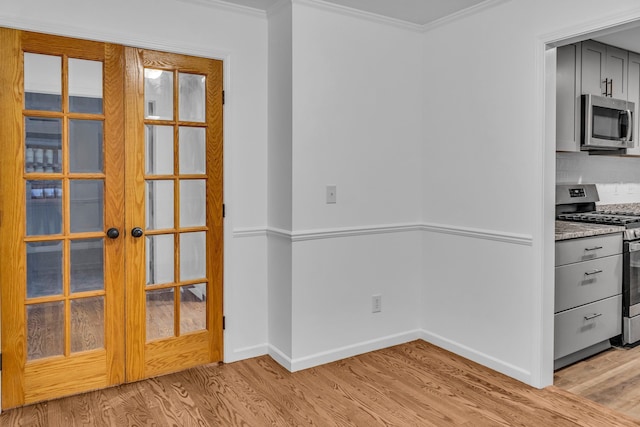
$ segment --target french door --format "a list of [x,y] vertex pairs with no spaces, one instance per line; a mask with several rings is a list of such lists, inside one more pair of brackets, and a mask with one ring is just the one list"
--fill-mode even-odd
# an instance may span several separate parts
[[0,28],[0,257],[0,280],[2,303],[2,405],[6,408],[136,380],[222,359],[222,69],[219,61]]

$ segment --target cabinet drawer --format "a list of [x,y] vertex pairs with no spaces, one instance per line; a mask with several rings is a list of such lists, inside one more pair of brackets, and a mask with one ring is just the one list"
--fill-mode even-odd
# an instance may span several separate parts
[[621,286],[622,282],[622,254],[592,260],[555,267],[555,313],[619,294],[622,292]]
[[622,308],[622,296],[618,295],[609,298],[559,313],[554,316],[555,323],[554,328],[555,332],[554,343],[554,359],[558,359],[618,335],[621,333]]
[[586,261],[602,257],[620,254],[622,251],[622,234],[619,233],[605,235],[558,241],[555,248],[555,265],[559,266],[577,262]]

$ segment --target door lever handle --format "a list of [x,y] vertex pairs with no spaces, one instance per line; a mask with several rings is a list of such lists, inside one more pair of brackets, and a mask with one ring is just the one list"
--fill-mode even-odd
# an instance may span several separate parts
[[134,227],[131,231],[131,236],[135,238],[139,238],[140,237],[144,234],[143,230],[139,227]]

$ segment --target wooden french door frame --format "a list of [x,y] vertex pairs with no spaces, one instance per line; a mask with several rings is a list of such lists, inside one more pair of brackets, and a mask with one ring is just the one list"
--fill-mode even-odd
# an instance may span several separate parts
[[[68,76],[67,58],[72,57],[103,62],[105,82],[103,88],[104,110],[102,115],[95,115],[94,120],[103,120],[105,168],[103,176],[104,184],[104,225],[121,228],[125,221],[118,212],[124,208],[124,195],[122,191],[124,174],[122,168],[112,167],[124,160],[124,139],[122,99],[123,74],[118,71],[122,64],[123,46],[76,40],[0,28],[0,118],[3,122],[0,131],[3,149],[0,162],[0,257],[2,264],[0,276],[2,303],[2,350],[3,360],[2,403],[5,408],[120,383],[125,379],[123,363],[125,355],[123,335],[115,320],[124,316],[123,305],[114,302],[123,299],[124,271],[124,242],[104,238],[104,258],[109,261],[109,271],[105,276],[104,290],[105,308],[104,349],[70,354],[69,333],[65,334],[65,355],[26,362],[27,335],[25,330],[27,301],[25,289],[26,262],[26,226],[24,205],[26,181],[54,179],[45,174],[25,174],[24,121],[27,116],[61,119],[62,123],[62,135],[67,136],[69,119],[85,117],[68,113],[67,99],[62,99],[62,111],[53,113],[23,110],[23,52],[44,53],[61,57],[63,80]],[[68,231],[69,208],[68,202],[63,214],[65,220],[63,236],[52,237],[65,244],[64,252],[68,257],[71,238]],[[65,332],[70,330],[69,309],[72,299],[69,295],[69,274],[68,269],[64,285],[66,297],[58,300],[65,304]],[[54,176],[64,182],[63,191],[68,189],[72,175],[67,168]]]
[[[125,80],[126,140],[133,143],[128,144],[126,163],[127,178],[126,191],[127,199],[125,227],[128,231],[145,223],[145,177],[144,169],[145,157],[145,124],[172,126],[177,140],[178,128],[182,126],[198,126],[206,130],[207,219],[205,227],[188,229],[208,232],[209,237],[206,243],[207,261],[207,304],[209,304],[206,333],[193,333],[167,340],[146,341],[144,334],[145,314],[142,309],[145,305],[145,266],[144,239],[133,239],[127,247],[127,261],[126,274],[137,286],[127,288],[126,370],[128,382],[164,373],[222,360],[222,308],[223,257],[222,128],[222,62],[208,59],[128,47],[125,51],[127,76]],[[206,115],[206,125],[179,120],[178,89],[174,83],[173,120],[150,120],[144,116],[144,68],[169,71],[177,77],[178,73],[192,73],[205,76],[207,82],[206,91],[207,104]],[[165,177],[175,180],[174,201],[178,205],[178,175]],[[180,237],[179,217],[177,213],[174,228],[176,238]],[[179,257],[180,248],[176,240],[175,250]],[[179,329],[179,320],[175,319],[176,335]],[[176,171],[178,169],[178,159],[174,157]]]
[[[0,281],[2,341],[2,408],[8,408],[140,379],[205,363],[222,360],[222,282],[223,278],[222,151],[222,67],[221,61],[137,49],[116,45],[0,28],[0,140],[4,149],[0,154]],[[65,319],[65,355],[27,361],[26,305],[49,301],[45,298],[28,300],[26,292],[26,242],[37,240],[59,240],[63,243],[65,264],[69,262],[69,241],[78,237],[65,231],[61,235],[38,237],[26,236],[25,181],[57,179],[63,182],[63,194],[68,192],[70,180],[84,177],[69,172],[68,166],[56,176],[25,172],[24,116],[58,117],[62,122],[62,140],[67,141],[67,120],[81,117],[67,111],[67,57],[103,61],[104,116],[89,117],[104,122],[104,173],[88,177],[104,180],[104,231],[85,236],[104,238],[104,293],[95,293],[105,297],[105,348],[70,354],[69,320]],[[144,115],[142,103],[144,99],[143,67],[170,69],[177,75],[182,72],[206,75],[206,125],[178,122],[176,117],[175,125],[206,127],[206,225],[197,229],[206,233],[206,280],[206,322],[206,331],[197,331],[182,335],[176,322],[176,336],[148,342],[145,336],[145,239],[132,238],[129,231],[135,226],[144,226]],[[59,113],[24,110],[23,52],[60,56],[62,60],[63,108]],[[66,316],[74,296],[69,290],[69,264],[63,267],[64,296],[49,298],[66,304]],[[69,228],[69,201],[64,203],[64,230]],[[106,230],[112,227],[119,230],[120,238],[106,238]],[[184,282],[174,284],[179,297]],[[176,185],[183,179],[190,179],[176,173]],[[176,226],[176,236],[185,231]],[[63,150],[67,153],[68,143],[63,141]],[[64,161],[69,162],[68,154],[64,154]]]

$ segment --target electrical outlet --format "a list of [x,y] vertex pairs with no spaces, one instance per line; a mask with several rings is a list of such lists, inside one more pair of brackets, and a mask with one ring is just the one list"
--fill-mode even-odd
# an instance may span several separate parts
[[381,300],[382,296],[380,294],[376,295],[372,295],[372,313],[377,313],[382,311]]

